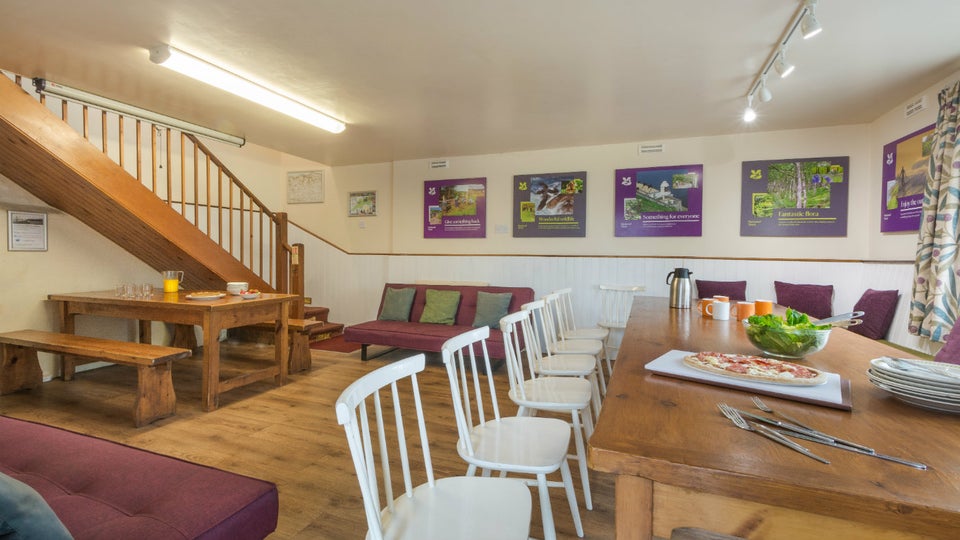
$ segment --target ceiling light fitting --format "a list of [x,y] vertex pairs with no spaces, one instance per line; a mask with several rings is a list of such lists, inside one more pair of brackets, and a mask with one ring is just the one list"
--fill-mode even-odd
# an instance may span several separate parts
[[772,99],[772,95],[766,84],[766,78],[771,69],[775,69],[782,79],[793,73],[795,66],[786,60],[786,50],[790,40],[799,28],[805,40],[821,32],[822,28],[814,13],[818,0],[804,0],[785,31],[782,38],[774,48],[763,68],[755,78],[747,94],[748,105],[744,112],[744,121],[749,122],[756,118],[756,112],[752,106],[754,96],[758,95],[761,102],[768,102]]
[[191,123],[104,97],[66,86],[41,78],[34,78],[33,83],[37,93],[50,95],[69,101],[96,107],[104,110],[150,122],[154,124],[175,129],[241,147],[246,143],[244,138],[236,136]]
[[168,45],[164,44],[150,49],[150,61],[197,80],[257,103],[276,111],[333,133],[340,133],[346,128],[344,123],[312,108],[220,68],[214,65]]

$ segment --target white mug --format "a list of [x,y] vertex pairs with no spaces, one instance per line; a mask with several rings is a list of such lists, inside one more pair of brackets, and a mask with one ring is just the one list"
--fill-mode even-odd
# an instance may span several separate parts
[[706,307],[707,314],[711,316],[715,320],[729,320],[730,314],[730,302],[719,302],[715,301],[708,304]]

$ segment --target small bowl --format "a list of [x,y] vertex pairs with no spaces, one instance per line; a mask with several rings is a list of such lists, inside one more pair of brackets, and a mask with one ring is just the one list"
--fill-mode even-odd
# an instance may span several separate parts
[[240,295],[243,299],[253,299],[257,298],[261,295],[261,291],[244,291],[240,293]]
[[794,360],[801,359],[808,355],[821,351],[827,344],[831,328],[819,330],[815,329],[777,328],[772,327],[752,325],[747,318],[742,323],[749,341],[766,355],[777,358]]
[[241,295],[241,293],[249,288],[249,284],[246,282],[228,282],[226,285],[226,291],[232,295]]

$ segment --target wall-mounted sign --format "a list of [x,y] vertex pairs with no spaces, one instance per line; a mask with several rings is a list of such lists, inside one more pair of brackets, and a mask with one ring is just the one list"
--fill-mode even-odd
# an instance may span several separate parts
[[615,173],[615,237],[639,236],[702,236],[702,209],[703,165],[683,165],[646,168],[618,169]]
[[586,191],[586,171],[578,172],[518,175],[514,176],[514,237],[585,237]]
[[27,212],[8,210],[8,251],[47,251],[47,213]]
[[915,231],[919,230],[922,210],[923,192],[929,178],[929,163],[935,124],[928,126],[890,143],[883,147],[882,179],[883,191],[880,230],[884,232]]
[[849,176],[849,157],[826,157],[820,158],[786,159],[742,162],[741,214],[741,236],[804,236],[823,237],[846,236],[847,226]]
[[486,222],[486,178],[473,178],[429,181],[424,181],[424,238],[485,238]]

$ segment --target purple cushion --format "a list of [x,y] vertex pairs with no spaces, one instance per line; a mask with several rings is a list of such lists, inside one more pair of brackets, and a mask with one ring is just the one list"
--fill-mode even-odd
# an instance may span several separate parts
[[746,281],[719,281],[695,280],[699,298],[709,298],[718,295],[728,296],[730,300],[746,300]]
[[899,290],[879,290],[867,289],[854,307],[854,311],[864,311],[863,324],[850,327],[849,330],[875,340],[885,338],[893,320],[899,297]]
[[942,348],[937,353],[934,358],[935,361],[960,365],[960,332],[958,332],[958,337],[954,339],[951,339],[952,333],[946,336],[946,342]]
[[30,486],[43,497],[76,539],[127,538],[166,540],[183,538],[211,540],[263,539],[276,529],[278,514],[278,490],[273,483],[123,445],[102,439],[36,423],[0,416],[0,471]]
[[833,285],[796,284],[774,281],[775,290],[778,304],[805,313],[811,317],[818,319],[826,318],[832,316],[832,307]]

